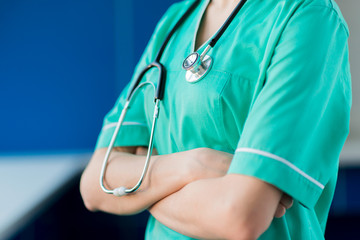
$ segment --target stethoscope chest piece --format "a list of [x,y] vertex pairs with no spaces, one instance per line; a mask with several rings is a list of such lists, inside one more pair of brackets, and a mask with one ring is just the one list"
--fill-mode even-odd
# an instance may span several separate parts
[[205,55],[204,57],[200,56],[197,52],[194,52],[189,55],[183,62],[182,66],[186,71],[186,76],[185,74],[186,81],[191,82],[189,83],[194,83],[201,80],[208,72],[210,69],[212,65],[212,59],[209,55]]

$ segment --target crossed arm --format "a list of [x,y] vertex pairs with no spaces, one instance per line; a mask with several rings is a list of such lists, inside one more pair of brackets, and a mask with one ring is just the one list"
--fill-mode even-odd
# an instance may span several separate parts
[[[256,239],[268,228],[274,216],[279,217],[283,215],[288,207],[292,205],[292,200],[275,187],[256,178],[235,174],[225,175],[233,155],[206,148],[202,148],[166,155],[153,156],[151,160],[149,170],[141,187],[137,192],[120,198],[103,193],[99,186],[100,168],[106,149],[100,149],[95,152],[88,166],[83,174],[80,187],[84,202],[87,208],[94,211],[99,210],[122,215],[133,214],[148,209],[155,218],[167,226],[181,233],[192,237],[206,239]],[[139,178],[145,159],[142,154],[144,149],[140,147],[127,147],[125,148],[117,148],[111,155],[105,178],[105,185],[110,188],[119,187],[119,184],[129,187],[133,186]]]

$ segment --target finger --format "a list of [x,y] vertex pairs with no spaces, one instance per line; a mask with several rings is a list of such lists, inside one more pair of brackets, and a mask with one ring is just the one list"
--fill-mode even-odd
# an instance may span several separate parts
[[293,200],[289,195],[285,194],[283,194],[282,199],[281,197],[280,203],[287,209],[291,208],[293,204]]
[[280,203],[279,204],[274,215],[274,217],[279,218],[281,218],[284,214],[285,216],[286,210],[285,206]]
[[[136,150],[135,154],[138,155],[147,155],[148,148],[147,147],[139,146],[141,147],[137,147]],[[158,153],[156,149],[157,148],[153,148],[152,155],[158,155]]]
[[147,147],[140,147],[142,146],[136,148],[136,153],[134,154],[139,155],[147,155]]
[[153,148],[152,155],[158,155],[158,153],[156,149],[157,148]]

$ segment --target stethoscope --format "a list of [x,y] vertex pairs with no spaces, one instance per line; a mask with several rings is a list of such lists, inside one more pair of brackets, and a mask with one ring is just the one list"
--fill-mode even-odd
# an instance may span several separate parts
[[[174,33],[196,7],[200,1],[196,0],[189,8],[175,25],[166,37],[157,54],[154,61],[148,65],[142,70],[134,83],[129,90],[125,103],[109,145],[106,152],[102,166],[100,177],[100,184],[101,188],[105,193],[112,194],[119,197],[136,191],[142,183],[149,166],[149,161],[152,154],[154,133],[156,127],[156,123],[159,115],[160,103],[164,96],[164,92],[166,79],[166,68],[160,63],[160,59],[168,42]],[[135,186],[131,188],[127,188],[124,186],[119,187],[112,190],[106,188],[103,181],[108,161],[117,136],[131,102],[137,90],[148,84],[150,84],[154,89],[154,100],[155,104],[150,137],[145,164],[141,176]],[[212,49],[223,34],[241,8],[245,4],[246,0],[241,0],[235,8],[222,26],[212,39],[201,54],[194,52],[189,55],[183,62],[182,66],[186,71],[185,77],[188,82],[194,83],[202,79],[209,71],[212,65],[212,58],[207,54],[211,48]],[[157,89],[152,82],[146,82],[140,83],[146,72],[155,67],[159,70],[159,75]]]

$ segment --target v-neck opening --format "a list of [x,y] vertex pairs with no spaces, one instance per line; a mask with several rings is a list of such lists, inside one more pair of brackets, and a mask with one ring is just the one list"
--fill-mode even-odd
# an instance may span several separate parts
[[[199,29],[202,21],[204,17],[204,15],[211,1],[212,0],[207,0],[207,2],[203,7],[203,8],[200,12],[200,16],[197,23],[194,34],[191,48],[192,52],[195,52],[202,48],[206,43],[210,41],[210,39],[215,35],[213,35],[210,37],[196,49],[196,43],[198,36]],[[218,32],[217,30],[215,34]]]
[[[222,27],[226,22],[228,18],[232,13],[237,6],[230,12],[230,14],[225,20],[222,24],[216,31],[215,33],[214,33],[205,41],[196,49],[196,42],[198,38],[199,30],[204,17],[205,13],[208,8],[208,7],[211,2],[211,0],[207,0],[206,4],[204,5],[200,11],[201,12],[197,23],[192,42],[191,47],[192,52],[197,52],[201,49],[213,39],[218,33]],[[234,19],[230,22],[230,23],[228,27],[229,28]],[[222,35],[225,34],[226,30],[225,32],[224,31]],[[244,0],[240,0],[240,2],[242,1]],[[237,12],[236,16],[238,14]]]

